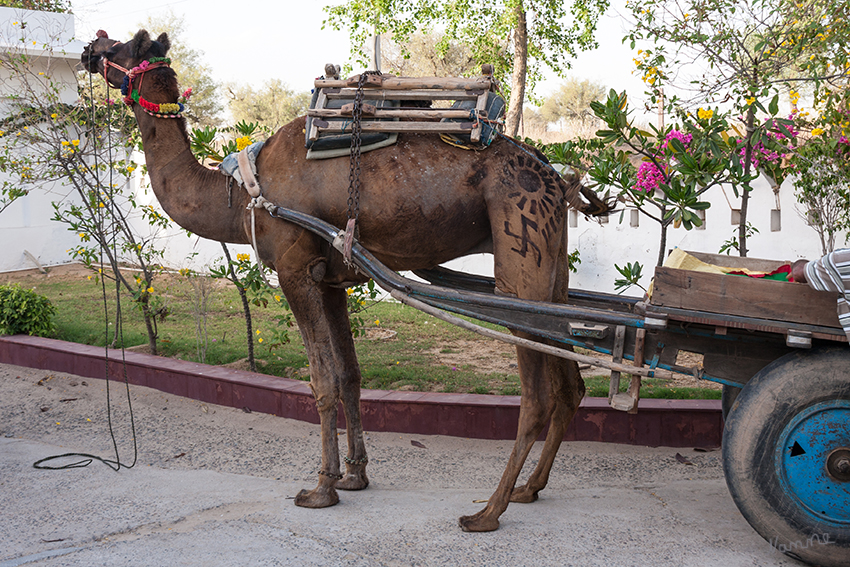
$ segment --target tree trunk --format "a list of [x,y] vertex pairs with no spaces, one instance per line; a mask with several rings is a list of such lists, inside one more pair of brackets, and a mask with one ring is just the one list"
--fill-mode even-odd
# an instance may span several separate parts
[[[739,257],[746,257],[748,252],[747,243],[747,222],[749,198],[749,190],[743,186],[741,198],[740,220],[738,229]],[[745,176],[749,176],[750,171],[752,171],[752,158],[753,150],[752,139],[754,130],[755,116],[753,105],[749,106],[745,123],[747,136],[746,139],[744,169]]]
[[229,253],[229,250],[224,242],[220,242],[224,252],[230,277],[229,279],[234,283],[240,296],[243,307],[243,311],[245,316],[247,337],[247,344],[249,367],[252,372],[257,372],[254,354],[252,320],[249,303],[244,287],[241,283],[233,270],[231,257]]
[[147,297],[142,301],[142,311],[148,337],[150,354],[154,355],[158,355],[157,342],[157,333],[155,321],[152,319],[156,315],[151,313]]
[[527,43],[528,39],[526,13],[521,0],[514,9],[516,20],[516,25],[513,36],[514,58],[511,93],[506,119],[506,133],[514,138],[517,134],[522,117],[524,97],[526,85],[528,49]]
[[660,242],[660,247],[659,254],[657,260],[656,266],[658,267],[662,266],[665,258],[665,254],[667,239],[667,234],[668,224],[662,223],[661,227]]

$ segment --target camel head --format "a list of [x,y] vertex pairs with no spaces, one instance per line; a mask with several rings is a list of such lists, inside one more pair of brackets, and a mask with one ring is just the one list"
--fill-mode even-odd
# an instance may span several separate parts
[[[165,57],[170,45],[170,41],[166,33],[162,33],[156,40],[152,40],[148,32],[143,29],[137,32],[130,42],[123,43],[109,38],[103,30],[98,31],[96,39],[84,48],[81,58],[82,65],[89,72],[103,75],[113,87],[120,88],[124,79],[125,72],[121,69],[128,70],[135,68],[144,61],[156,57]],[[104,75],[104,64],[109,68]]]
[[[148,32],[143,29],[137,32],[131,41],[124,43],[110,39],[106,32],[98,31],[96,39],[86,46],[81,57],[82,66],[90,72],[102,75],[112,87],[121,89],[125,101],[128,105],[139,104],[150,114],[175,118],[183,109],[183,103],[189,95],[189,90],[181,96],[178,91],[176,75],[170,67],[170,61],[166,56],[171,44],[166,33],[161,33],[156,40],[152,40]],[[141,93],[143,83],[145,93]],[[146,73],[150,78],[144,80]],[[155,69],[156,73],[147,73]]]

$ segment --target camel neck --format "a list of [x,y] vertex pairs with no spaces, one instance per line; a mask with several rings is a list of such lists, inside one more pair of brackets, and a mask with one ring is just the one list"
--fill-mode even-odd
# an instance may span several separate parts
[[234,243],[248,243],[243,224],[247,200],[242,191],[235,187],[231,198],[227,186],[227,178],[218,171],[209,169],[198,162],[191,151],[183,119],[169,119],[152,117],[136,104],[134,109],[142,135],[145,157],[153,191],[164,210],[176,224],[202,237],[218,241]]

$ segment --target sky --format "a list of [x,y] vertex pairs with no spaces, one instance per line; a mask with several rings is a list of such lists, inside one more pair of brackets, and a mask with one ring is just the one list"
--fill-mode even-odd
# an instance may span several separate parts
[[[324,18],[323,5],[341,3],[309,0],[255,0],[244,5],[220,0],[151,0],[138,4],[122,0],[72,0],[77,38],[85,43],[94,38],[97,30],[104,29],[111,38],[126,42],[149,16],[161,17],[171,13],[185,18],[186,30],[182,40],[189,48],[203,52],[203,60],[212,70],[213,79],[220,82],[247,83],[259,88],[268,79],[278,78],[297,91],[310,90],[314,78],[322,74],[326,62],[344,64],[349,58],[349,43],[347,33],[321,28]],[[642,82],[632,74],[634,53],[620,41],[625,34],[625,22],[616,12],[625,13],[623,0],[612,0],[614,6],[600,22],[597,37],[601,47],[597,51],[581,54],[569,74],[580,80],[587,79],[618,91],[627,89],[633,97],[643,92]],[[535,92],[543,98],[557,89],[561,80],[550,72]],[[164,30],[149,30],[153,36]]]

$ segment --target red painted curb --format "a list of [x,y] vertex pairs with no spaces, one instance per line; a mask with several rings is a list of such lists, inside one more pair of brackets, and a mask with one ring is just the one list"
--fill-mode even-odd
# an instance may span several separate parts
[[[132,352],[124,352],[128,379],[130,383],[206,402],[251,410],[318,424],[318,415],[309,386],[306,382]],[[491,439],[515,439],[519,413],[520,396],[406,392],[363,389],[360,395],[364,430]],[[564,440],[594,441],[653,446],[688,447],[719,447],[722,435],[722,416],[720,400],[640,400],[638,414],[629,414],[611,409],[605,398],[585,398],[565,435]],[[0,362],[34,368],[64,372],[97,379],[105,379],[107,366],[105,349],[45,338],[17,335],[0,337]],[[111,350],[108,364],[111,380],[124,380],[120,351]],[[340,427],[344,427],[344,416],[340,410]]]

